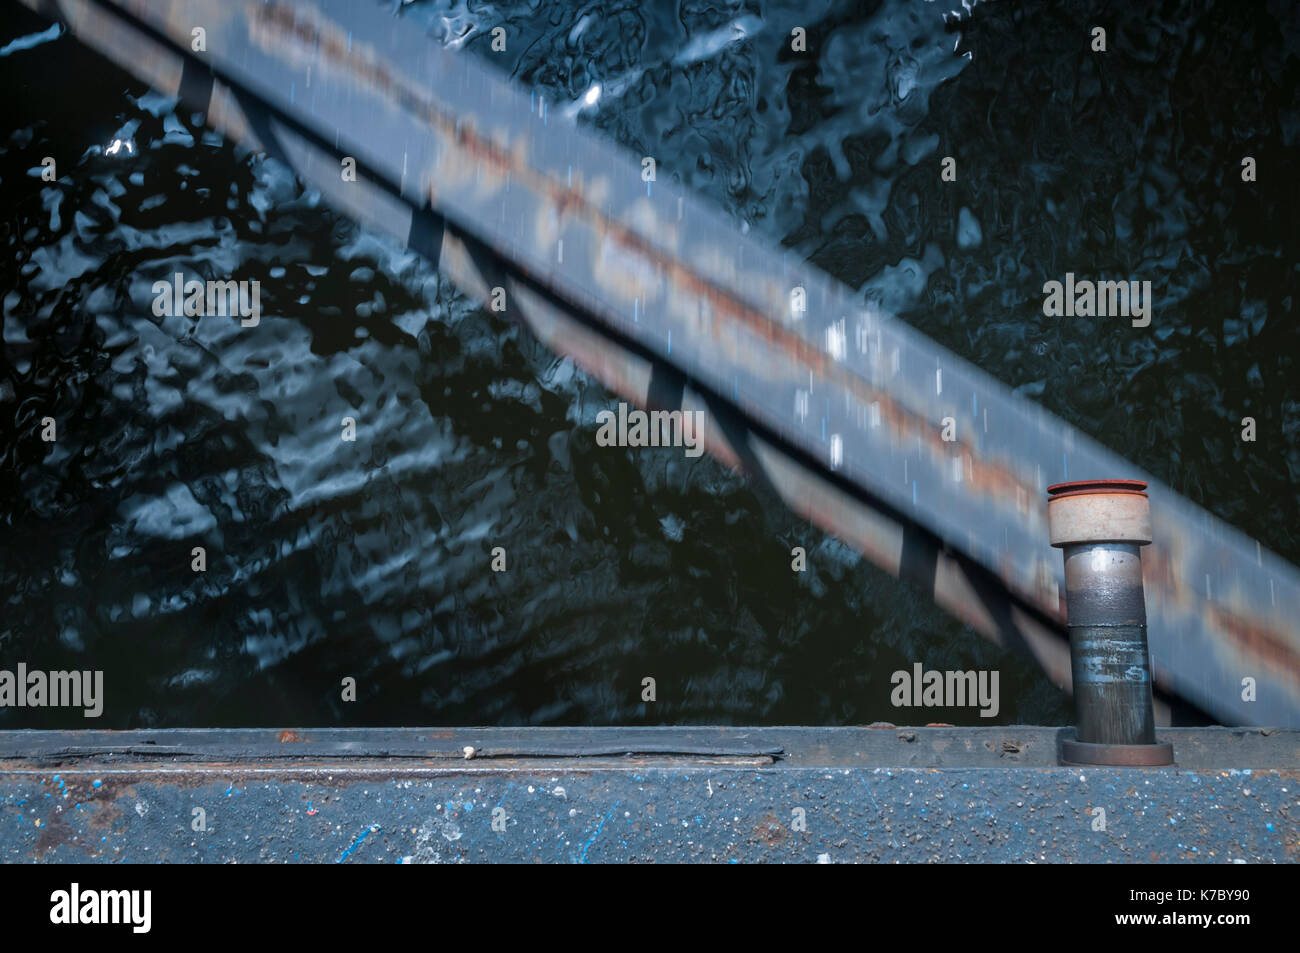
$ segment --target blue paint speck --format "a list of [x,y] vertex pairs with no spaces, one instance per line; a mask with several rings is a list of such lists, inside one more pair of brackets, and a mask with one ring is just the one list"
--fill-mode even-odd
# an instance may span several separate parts
[[364,840],[372,831],[380,830],[378,825],[365,829],[340,856],[337,862],[341,862],[349,856]]

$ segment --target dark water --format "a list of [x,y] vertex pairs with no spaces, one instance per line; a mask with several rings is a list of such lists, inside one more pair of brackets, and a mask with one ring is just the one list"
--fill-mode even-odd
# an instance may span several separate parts
[[[1002,722],[1066,723],[1071,703],[1025,659],[1007,656],[708,458],[596,447],[594,414],[616,401],[595,382],[452,291],[422,260],[340,218],[278,167],[225,143],[67,36],[0,57],[3,341],[0,351],[0,668],[103,669],[107,704],[97,723],[70,711],[0,709],[3,728],[388,724],[527,724],[980,722],[975,710],[900,711],[889,704],[890,674],[898,668],[998,669]],[[1148,5],[979,4],[956,18],[934,3],[415,4],[403,9],[415,28],[493,62],[555,101],[574,103],[602,84],[588,121],[772,239],[786,244],[1294,561],[1298,559],[1296,331],[1297,7],[1230,1]],[[1152,280],[1156,298],[1153,325],[1142,332],[1117,319],[1044,319],[1041,285],[1066,273]],[[254,335],[227,318],[156,319],[150,285],[171,273],[261,280],[262,322]],[[0,46],[45,25],[6,2]],[[1091,26],[1107,28],[1109,53],[1088,51]],[[808,547],[809,572],[790,572],[791,546]],[[488,571],[492,546],[507,547],[509,572]],[[940,157],[957,158],[958,182],[939,183]],[[1257,159],[1259,182],[1240,182],[1241,156]],[[208,548],[207,573],[190,571],[192,546]],[[807,28],[808,53],[789,50],[792,27]],[[491,52],[489,30],[507,27],[507,53]],[[58,183],[38,178],[45,155],[58,159]],[[1258,442],[1238,440],[1245,415],[1257,418]],[[360,422],[355,443],[339,440],[344,415]],[[643,677],[657,679],[658,702],[640,702]],[[44,416],[58,419],[56,443],[39,439]],[[126,136],[136,148],[107,157],[103,145]],[[358,702],[339,700],[345,676],[357,679]]]

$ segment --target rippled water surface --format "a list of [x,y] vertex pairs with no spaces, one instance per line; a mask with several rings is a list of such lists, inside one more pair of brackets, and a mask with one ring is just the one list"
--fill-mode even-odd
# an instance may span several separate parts
[[[276,164],[238,150],[66,35],[35,45],[10,42],[46,26],[9,2],[0,32],[3,346],[0,367],[0,667],[103,669],[108,700],[96,727],[387,724],[865,723],[873,720],[979,722],[973,709],[901,714],[889,704],[890,673],[904,667],[1000,669],[1002,722],[1066,723],[1071,703],[1028,660],[1006,655],[707,457],[595,446],[595,413],[617,402],[599,384],[453,291],[424,261],[338,216]],[[1292,560],[1300,560],[1295,329],[1298,25],[1295,5],[1227,1],[1090,9],[1086,3],[981,3],[954,15],[937,2],[413,4],[401,7],[412,28],[496,65],[731,212],[739,226],[784,243]],[[1116,319],[1045,319],[1041,285],[1066,274],[1152,280],[1156,315],[1145,331]],[[260,280],[262,319],[254,334],[228,318],[155,318],[151,285],[174,274]],[[0,727],[86,726],[78,713],[0,708]],[[1107,27],[1111,52],[1089,52],[1089,28]],[[793,545],[809,548],[809,572],[790,572]],[[1240,182],[1241,156],[1257,158],[1259,182]],[[494,545],[507,547],[508,573],[488,571]],[[941,157],[957,158],[958,182],[939,182]],[[1257,418],[1258,442],[1239,440],[1241,417]],[[807,29],[808,53],[790,51],[791,29]],[[57,158],[58,182],[40,180],[42,157]],[[207,573],[190,570],[194,545],[207,547]],[[340,680],[357,679],[358,702],[340,701]],[[658,702],[641,702],[643,677],[657,678]],[[507,52],[492,52],[490,30],[506,26]],[[340,441],[341,418],[358,420],[357,441]],[[58,420],[58,440],[39,439],[45,416]]]

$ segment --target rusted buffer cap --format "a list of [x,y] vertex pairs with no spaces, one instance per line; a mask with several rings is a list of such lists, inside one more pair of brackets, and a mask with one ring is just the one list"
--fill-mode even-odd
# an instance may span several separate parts
[[1051,545],[1058,547],[1081,543],[1106,542],[1121,542],[1145,544],[1151,543],[1150,508],[1145,481],[1114,479],[1069,482],[1049,486],[1048,519]]

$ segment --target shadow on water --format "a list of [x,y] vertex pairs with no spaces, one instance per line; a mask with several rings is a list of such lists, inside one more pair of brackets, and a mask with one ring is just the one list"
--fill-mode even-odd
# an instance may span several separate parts
[[[1001,722],[1066,723],[1071,702],[1025,658],[1007,656],[785,509],[769,493],[702,456],[596,447],[594,415],[617,401],[570,364],[453,292],[422,259],[341,219],[276,164],[236,150],[67,36],[0,56],[6,96],[1,155],[4,342],[0,355],[0,668],[103,669],[108,700],[96,727],[400,724],[528,724],[982,722],[975,709],[899,710],[889,704],[891,672],[913,666],[1001,671]],[[537,9],[416,2],[402,13],[433,38],[489,60],[728,210],[738,223],[786,244],[1293,560],[1297,559],[1293,301],[1295,186],[1239,183],[1240,155],[1254,155],[1268,180],[1295,182],[1296,21],[1248,4],[1172,4],[1158,17],[981,3],[958,19],[927,3],[544,5]],[[1041,284],[1067,272],[1153,281],[1156,318],[1143,332],[1108,319],[1043,318]],[[189,278],[259,280],[262,318],[255,329],[228,317],[156,317],[151,286],[179,271]],[[86,727],[77,712],[0,708],[0,727]],[[1,45],[45,26],[10,3]],[[1087,26],[1106,25],[1113,49],[1102,61],[1087,51]],[[939,159],[958,157],[958,182],[939,184]],[[1238,440],[1243,415],[1258,419],[1258,443]],[[791,547],[808,549],[808,572],[791,572]],[[490,49],[494,25],[507,26],[508,52]],[[789,50],[794,27],[807,29],[808,54]],[[505,547],[508,572],[490,571],[492,547]],[[57,157],[58,182],[40,180],[45,155]],[[640,701],[645,676],[657,679],[657,702]],[[343,678],[356,678],[357,702],[340,700]],[[55,443],[40,440],[44,417],[58,421]],[[206,549],[206,572],[192,571],[194,546]],[[356,441],[342,440],[344,417],[356,420]],[[115,137],[134,147],[104,155]]]

